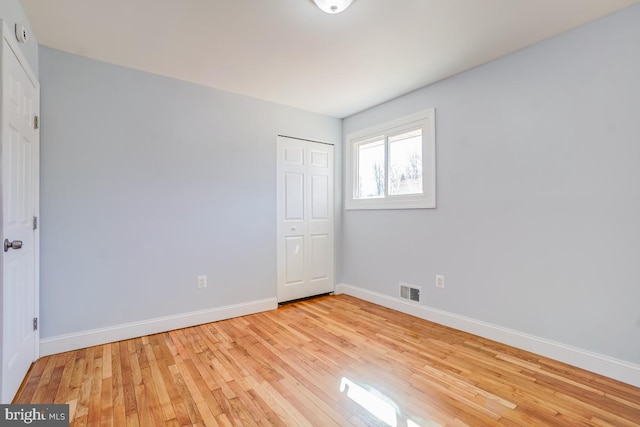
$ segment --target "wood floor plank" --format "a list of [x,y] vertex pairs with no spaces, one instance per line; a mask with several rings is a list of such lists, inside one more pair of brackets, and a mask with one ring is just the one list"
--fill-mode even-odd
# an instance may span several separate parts
[[150,427],[155,426],[366,426],[387,425],[375,416],[376,406],[394,411],[399,426],[605,426],[640,427],[640,389],[527,352],[426,321],[341,294],[288,304],[272,311],[45,357],[34,363],[14,403],[68,403],[72,426]]

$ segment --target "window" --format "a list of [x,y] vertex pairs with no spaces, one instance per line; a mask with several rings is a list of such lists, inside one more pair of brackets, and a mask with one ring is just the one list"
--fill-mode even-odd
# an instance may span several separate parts
[[435,109],[430,109],[420,113],[362,131],[347,135],[346,209],[392,209],[435,208]]

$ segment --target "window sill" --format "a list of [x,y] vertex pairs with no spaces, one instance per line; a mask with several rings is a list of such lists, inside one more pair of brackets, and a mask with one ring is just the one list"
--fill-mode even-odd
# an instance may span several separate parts
[[373,199],[365,200],[360,199],[354,200],[347,200],[345,206],[345,210],[383,210],[406,209],[435,209],[436,205],[435,200],[411,198],[413,199],[395,200],[383,199],[371,200]]

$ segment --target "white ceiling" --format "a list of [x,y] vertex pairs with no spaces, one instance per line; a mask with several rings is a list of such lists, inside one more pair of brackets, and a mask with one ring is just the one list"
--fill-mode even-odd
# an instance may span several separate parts
[[540,41],[633,4],[639,0],[357,0],[343,14],[329,15],[319,10],[311,0],[21,0],[40,44],[99,60],[341,118]]

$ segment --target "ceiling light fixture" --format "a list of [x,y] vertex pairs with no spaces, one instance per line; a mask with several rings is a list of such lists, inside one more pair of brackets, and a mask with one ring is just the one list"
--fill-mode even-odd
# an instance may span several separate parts
[[315,4],[322,10],[327,13],[332,14],[336,14],[341,12],[347,9],[354,0],[314,0]]

